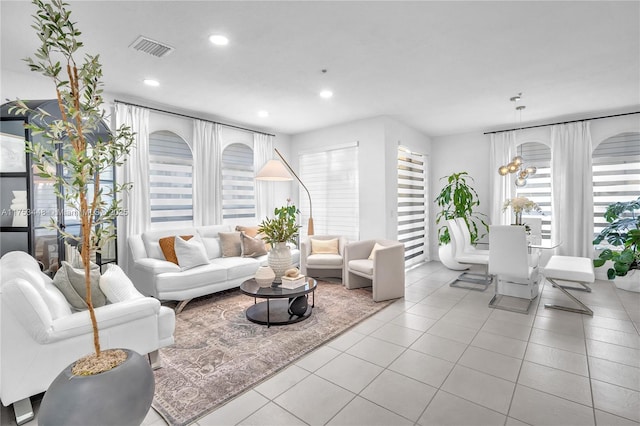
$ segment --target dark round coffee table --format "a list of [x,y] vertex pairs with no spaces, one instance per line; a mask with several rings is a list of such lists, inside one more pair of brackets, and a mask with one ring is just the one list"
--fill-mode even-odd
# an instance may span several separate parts
[[[306,319],[310,317],[315,303],[315,290],[317,287],[317,281],[311,277],[307,277],[304,285],[293,289],[282,288],[279,283],[274,283],[269,287],[260,287],[254,279],[247,280],[240,285],[240,291],[246,295],[254,297],[254,305],[250,306],[246,311],[246,316],[249,321],[267,326],[292,324]],[[307,303],[304,312],[295,309],[304,306],[309,293],[313,296],[311,304]],[[258,298],[267,300],[257,303]],[[301,297],[305,298],[305,300],[297,299]]]

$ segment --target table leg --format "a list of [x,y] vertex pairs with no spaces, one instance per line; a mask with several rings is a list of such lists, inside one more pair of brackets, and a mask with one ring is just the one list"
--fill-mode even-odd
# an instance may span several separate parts
[[266,301],[267,303],[267,326],[269,329],[270,325],[270,308],[269,299],[268,297]]

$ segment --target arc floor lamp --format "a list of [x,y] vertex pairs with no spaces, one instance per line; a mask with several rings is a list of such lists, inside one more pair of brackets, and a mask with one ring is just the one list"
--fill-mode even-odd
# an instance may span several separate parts
[[281,161],[274,159],[268,161],[256,175],[256,180],[269,181],[289,181],[293,180],[292,174],[304,189],[308,195],[310,207],[308,225],[307,235],[314,235],[314,228],[312,210],[312,203],[310,194],[307,188],[278,150],[274,148],[276,154],[280,157]]

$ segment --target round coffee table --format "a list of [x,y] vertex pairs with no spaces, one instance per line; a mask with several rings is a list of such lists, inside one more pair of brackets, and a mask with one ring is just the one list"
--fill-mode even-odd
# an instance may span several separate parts
[[[306,277],[306,281],[304,285],[293,289],[282,288],[279,283],[274,283],[269,287],[260,287],[254,279],[247,280],[240,285],[240,291],[246,295],[254,297],[254,305],[250,306],[246,311],[246,316],[249,321],[267,326],[292,324],[306,319],[310,317],[315,303],[315,290],[317,287],[317,281],[310,277]],[[304,312],[290,313],[291,309],[291,302],[300,297],[307,298],[310,292],[312,295],[312,303],[308,304]],[[257,303],[258,298],[267,300]]]

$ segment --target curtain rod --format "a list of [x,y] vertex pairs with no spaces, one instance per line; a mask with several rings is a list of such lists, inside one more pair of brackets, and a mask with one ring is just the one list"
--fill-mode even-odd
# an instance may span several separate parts
[[617,117],[636,114],[640,114],[640,110],[635,112],[623,113],[619,114],[589,118],[573,120],[568,121],[545,124],[522,127],[495,131],[488,132],[482,133],[485,135],[489,134],[493,134],[511,131],[528,129],[555,125],[586,121],[601,119]]
[[275,137],[275,135],[268,133],[238,126],[224,123],[218,122],[184,114],[174,112],[151,107],[145,106],[124,101],[116,100],[113,102],[137,107],[144,108],[154,111],[167,114],[179,116],[192,119],[204,121],[216,124],[219,124],[223,126],[237,129],[250,132],[262,134],[269,136]]

